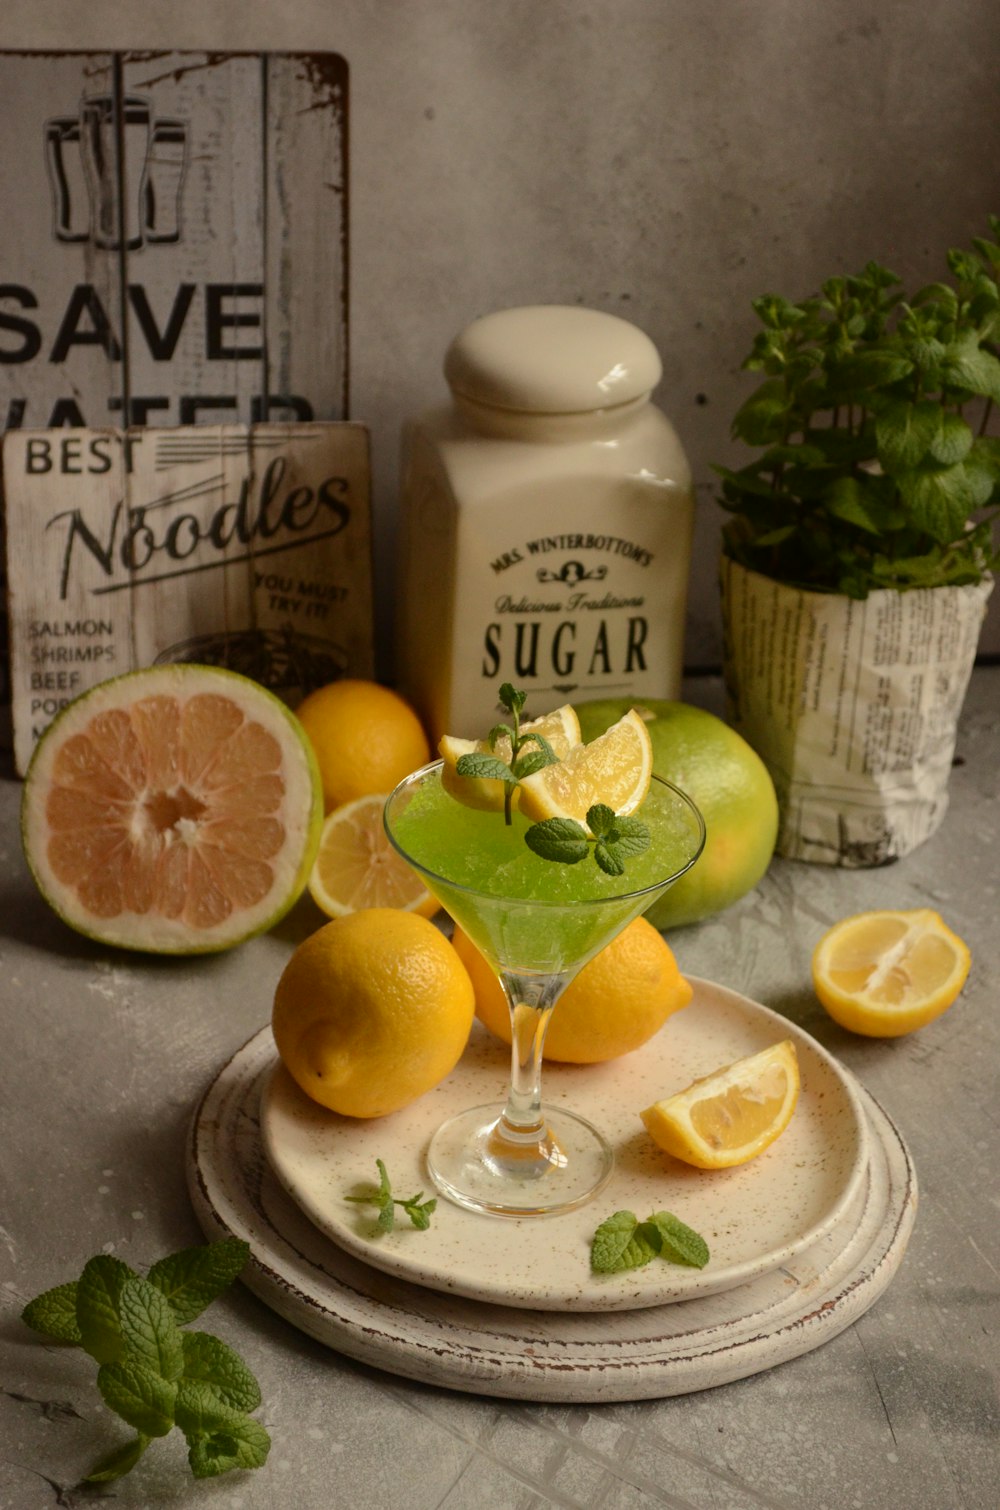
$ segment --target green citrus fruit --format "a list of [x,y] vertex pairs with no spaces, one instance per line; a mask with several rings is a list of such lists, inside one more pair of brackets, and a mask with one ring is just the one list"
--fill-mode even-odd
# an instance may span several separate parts
[[236,673],[198,665],[172,664],[142,670],[103,682],[72,701],[42,735],[28,769],[22,801],[22,841],[28,864],[43,896],[71,928],[103,942],[146,952],[184,954],[222,950],[272,926],[303,892],[316,854],[323,818],[322,788],[314,754],[294,715],[262,686]]
[[622,699],[588,701],[576,705],[583,739],[590,742],[634,705],[647,723],[652,743],[654,773],[677,784],[695,801],[705,819],[707,835],[704,851],[695,865],[644,914],[656,928],[666,929],[696,922],[726,908],[753,888],[764,874],[774,853],[778,824],[778,805],[771,777],[760,758],[744,739],[722,720],[704,710],[681,702],[656,700],[637,703]]

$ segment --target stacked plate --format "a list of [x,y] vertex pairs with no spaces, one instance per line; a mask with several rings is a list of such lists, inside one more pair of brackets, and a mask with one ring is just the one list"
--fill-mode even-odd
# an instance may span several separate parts
[[[269,1029],[262,1029],[220,1072],[195,1114],[189,1148],[189,1183],[196,1210],[208,1236],[237,1235],[250,1243],[252,1258],[243,1278],[267,1304],[305,1332],[354,1358],[415,1379],[477,1393],[537,1400],[624,1400],[679,1394],[743,1377],[810,1350],[845,1328],[879,1297],[902,1259],[916,1210],[916,1181],[909,1153],[891,1120],[843,1067],[791,1021],[723,987],[693,979],[694,1001],[641,1050],[604,1066],[544,1066],[546,1104],[571,1106],[599,1126],[615,1147],[616,1167],[610,1183],[591,1204],[558,1217],[507,1219],[475,1215],[441,1199],[427,1232],[415,1230],[401,1212],[392,1233],[377,1235],[374,1209],[344,1199],[378,1180],[376,1158],[385,1162],[397,1195],[430,1194],[422,1154],[436,1126],[456,1111],[504,1098],[509,1054],[477,1026],[459,1067],[445,1083],[401,1113],[366,1123],[338,1117],[306,1099],[279,1063]],[[655,1148],[638,1118],[639,1109],[723,1065],[783,1038],[794,1040],[803,1087],[791,1125],[772,1147],[748,1165],[716,1173],[685,1168]],[[644,1268],[619,1275],[594,1275],[589,1268],[589,1241],[602,1219],[623,1208],[640,1218],[666,1208],[705,1236],[712,1258],[701,1271],[655,1259]]]

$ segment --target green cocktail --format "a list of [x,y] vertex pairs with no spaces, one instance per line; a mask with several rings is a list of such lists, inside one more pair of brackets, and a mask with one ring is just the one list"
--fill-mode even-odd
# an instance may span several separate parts
[[523,839],[529,824],[515,811],[509,826],[501,813],[468,808],[443,790],[439,761],[401,782],[386,804],[385,825],[390,840],[497,971],[510,1005],[513,1043],[511,1083],[506,1108],[476,1108],[445,1124],[432,1141],[428,1159],[431,1176],[441,1193],[472,1209],[505,1215],[551,1214],[578,1206],[603,1186],[612,1171],[612,1152],[598,1130],[569,1111],[542,1115],[540,1087],[544,1033],[557,997],[577,972],[696,861],[704,843],[704,824],[694,804],[676,788],[656,777],[638,815],[650,831],[647,851],[630,859],[624,876],[606,875],[590,857],[568,866],[533,854]]

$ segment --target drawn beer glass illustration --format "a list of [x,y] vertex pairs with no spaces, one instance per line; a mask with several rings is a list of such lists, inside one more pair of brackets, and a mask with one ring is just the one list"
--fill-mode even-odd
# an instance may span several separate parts
[[46,162],[53,198],[53,230],[57,239],[66,242],[87,241],[90,234],[90,216],[89,197],[80,147],[80,122],[78,116],[61,116],[46,121],[44,129]]
[[161,119],[154,122],[143,189],[143,222],[147,240],[156,243],[174,243],[180,241],[181,213],[181,193],[187,159],[187,127],[184,121],[176,119]]
[[83,97],[78,117],[57,117],[45,122],[46,159],[52,188],[54,233],[61,242],[90,240],[100,248],[139,250],[144,244],[180,241],[182,187],[187,163],[187,123],[180,119],[153,120],[150,101],[142,96],[101,94]]

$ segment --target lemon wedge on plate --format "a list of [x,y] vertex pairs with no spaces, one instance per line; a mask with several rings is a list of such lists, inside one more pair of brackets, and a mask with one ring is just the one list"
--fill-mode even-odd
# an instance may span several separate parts
[[816,995],[834,1020],[847,1029],[866,1036],[899,1037],[929,1023],[954,1003],[964,985],[972,961],[968,947],[943,921],[937,912],[927,909],[904,911],[870,911],[842,919],[821,938],[813,954],[812,971]]
[[801,1081],[793,1041],[783,1040],[756,1054],[737,1061],[695,1081],[682,1091],[641,1111],[642,1120],[657,1145],[683,1162],[705,1169],[719,1169],[743,1164],[767,1149],[788,1126],[798,1099]]

